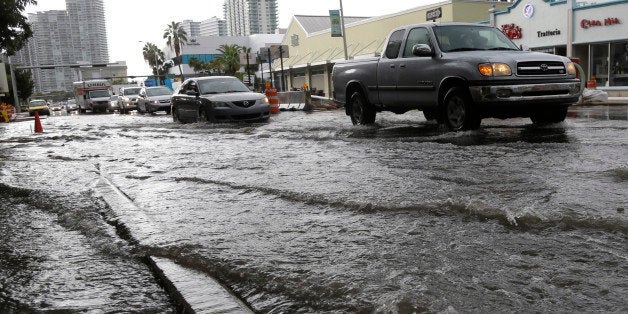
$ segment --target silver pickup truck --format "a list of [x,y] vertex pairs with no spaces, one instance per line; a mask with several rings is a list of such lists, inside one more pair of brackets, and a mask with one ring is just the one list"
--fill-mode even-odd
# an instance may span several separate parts
[[434,119],[445,124],[451,131],[479,129],[482,118],[493,117],[497,118],[530,117],[535,124],[555,123],[563,121],[566,117],[568,106],[578,101],[582,88],[580,80],[576,76],[577,68],[568,58],[555,55],[521,50],[498,29],[486,25],[466,23],[424,23],[397,28],[391,32],[381,57],[346,61],[335,64],[332,74],[334,102],[344,106],[354,125],[374,124],[377,111],[389,111],[401,114],[413,109],[422,110],[427,119]]

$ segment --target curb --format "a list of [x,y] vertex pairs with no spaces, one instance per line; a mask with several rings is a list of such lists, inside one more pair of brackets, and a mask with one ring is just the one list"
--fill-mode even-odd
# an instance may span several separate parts
[[[186,268],[169,259],[155,256],[146,256],[145,261],[154,275],[174,301],[178,313],[255,313],[252,309],[215,279],[199,271]],[[151,232],[129,229],[122,221],[150,221],[150,217],[146,215],[142,209],[137,207],[130,198],[111,182],[97,166],[95,171],[100,174],[100,179],[94,188],[97,190],[96,194],[100,196],[117,217],[114,222],[110,222],[116,229],[119,236],[134,246],[141,245],[142,239],[151,239]]]

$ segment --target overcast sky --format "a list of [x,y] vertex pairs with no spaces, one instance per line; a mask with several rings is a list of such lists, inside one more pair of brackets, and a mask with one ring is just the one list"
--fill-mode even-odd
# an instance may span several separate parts
[[[222,7],[224,0],[191,0],[177,1],[141,0],[104,0],[110,62],[126,61],[129,75],[140,75],[150,73],[150,69],[142,58],[141,51],[144,44],[138,41],[152,42],[162,49],[165,45],[165,41],[162,37],[166,26],[172,21],[181,21],[187,19],[198,21],[213,17],[223,18]],[[397,12],[416,7],[439,2],[439,0],[387,0],[383,1],[343,0],[343,7],[346,16],[378,16]],[[285,29],[289,24],[293,15],[328,15],[329,9],[340,9],[339,0],[315,0],[311,1],[297,0],[278,0],[279,26]],[[65,0],[38,0],[38,6],[27,6],[27,13],[50,10],[65,10]]]

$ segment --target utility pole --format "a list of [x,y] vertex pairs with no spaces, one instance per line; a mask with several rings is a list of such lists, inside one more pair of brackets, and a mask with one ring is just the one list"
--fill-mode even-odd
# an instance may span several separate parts
[[342,33],[344,50],[344,54],[345,60],[348,60],[347,44],[346,35],[345,25],[344,18],[344,11],[342,3],[342,0],[338,0],[340,1],[341,21]]

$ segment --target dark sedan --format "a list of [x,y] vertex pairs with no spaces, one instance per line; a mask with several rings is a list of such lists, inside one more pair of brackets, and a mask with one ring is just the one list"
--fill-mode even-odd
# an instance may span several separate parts
[[232,122],[236,121],[259,122],[268,120],[270,116],[270,108],[268,100],[264,94],[252,92],[238,78],[227,76],[213,76],[187,79],[172,97],[172,115],[174,121],[187,122],[207,121],[212,122]]

